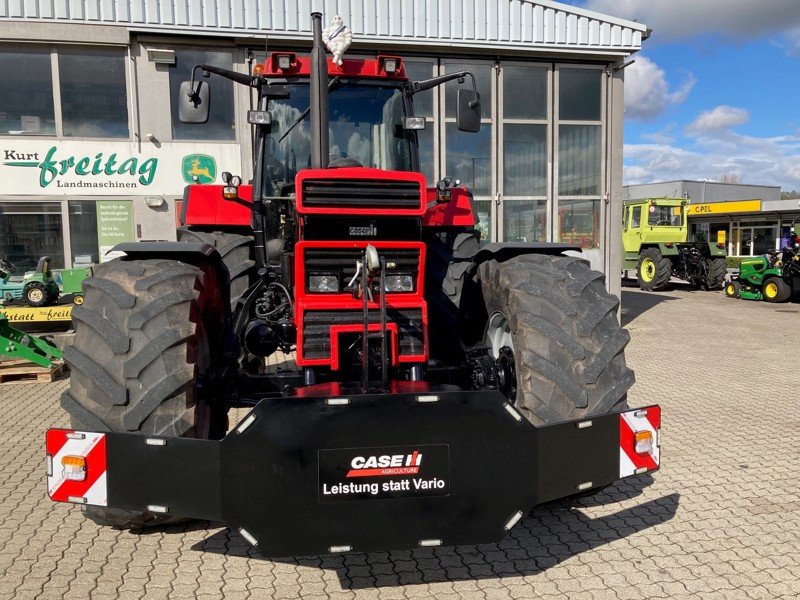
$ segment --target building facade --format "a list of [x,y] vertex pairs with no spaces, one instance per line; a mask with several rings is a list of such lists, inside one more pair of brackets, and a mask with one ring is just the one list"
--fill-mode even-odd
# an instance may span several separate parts
[[781,199],[780,187],[745,184],[682,180],[625,186],[624,190],[625,200],[641,199],[655,197],[677,197],[689,199],[688,223],[690,239],[697,241],[722,240],[726,243],[729,256],[739,257],[756,256],[773,249],[779,250],[789,244],[789,230],[795,220],[800,224],[800,199]]
[[[463,134],[455,128],[455,84],[415,96],[415,112],[426,117],[427,128],[419,134],[423,171],[430,184],[447,174],[473,188],[486,241],[561,241],[580,245],[593,266],[607,273],[618,273],[622,179],[623,64],[647,35],[646,26],[546,0],[536,1],[451,0],[233,1],[106,0],[88,3],[17,0],[0,4],[0,69],[4,78],[0,102],[0,253],[23,270],[47,253],[58,267],[102,261],[107,250],[119,241],[175,239],[176,212],[185,184],[218,182],[222,170],[250,177],[251,145],[246,113],[253,101],[247,89],[218,78],[212,81],[212,117],[206,125],[184,125],[177,120],[177,90],[196,64],[207,63],[246,73],[265,56],[265,50],[310,50],[310,12],[320,9],[328,20],[338,12],[355,33],[350,56],[402,55],[410,78],[422,79],[466,68],[475,74],[483,108],[483,126],[479,134]],[[608,284],[617,293],[616,276]]]

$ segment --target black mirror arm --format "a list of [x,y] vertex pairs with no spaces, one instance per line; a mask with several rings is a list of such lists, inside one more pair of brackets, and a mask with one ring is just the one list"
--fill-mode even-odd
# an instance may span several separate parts
[[192,71],[191,82],[189,98],[196,94],[194,83],[197,69],[201,69],[203,73],[203,77],[208,77],[212,73],[233,81],[237,83],[251,87],[257,87],[259,78],[222,68],[209,65],[196,65]]
[[461,71],[459,72],[447,74],[429,79],[415,82],[408,82],[406,89],[406,94],[411,95],[434,88],[444,83],[457,79],[462,80],[467,76],[471,78],[473,87],[473,91],[477,93],[476,81],[474,75],[468,71]]

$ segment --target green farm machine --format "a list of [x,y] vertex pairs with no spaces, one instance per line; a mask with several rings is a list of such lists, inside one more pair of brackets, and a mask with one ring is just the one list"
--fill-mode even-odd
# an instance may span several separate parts
[[658,290],[667,286],[672,276],[687,281],[697,288],[712,290],[722,288],[726,273],[726,255],[725,244],[708,242],[688,242],[687,200],[679,198],[650,198],[626,202],[623,215],[623,249],[622,270],[636,269],[639,288],[649,291]]
[[751,300],[762,300],[773,303],[784,302],[790,299],[792,295],[800,291],[800,237],[796,232],[795,221],[790,228],[790,242],[782,251],[773,250],[763,255],[746,260],[741,263],[738,276],[725,285],[725,293],[727,297]]
[[71,295],[74,304],[79,305],[83,302],[82,281],[91,274],[90,269],[85,267],[81,267],[51,271],[51,257],[45,256],[39,259],[35,271],[27,272],[21,277],[11,275],[15,265],[0,258],[0,304],[5,304],[17,302],[33,307],[39,307],[55,304],[61,295]]

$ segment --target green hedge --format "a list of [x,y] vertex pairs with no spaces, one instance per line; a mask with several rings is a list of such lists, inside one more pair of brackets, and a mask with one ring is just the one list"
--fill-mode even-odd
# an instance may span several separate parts
[[742,261],[748,258],[753,258],[751,257],[735,257],[727,256],[726,259],[726,266],[729,268],[739,268]]

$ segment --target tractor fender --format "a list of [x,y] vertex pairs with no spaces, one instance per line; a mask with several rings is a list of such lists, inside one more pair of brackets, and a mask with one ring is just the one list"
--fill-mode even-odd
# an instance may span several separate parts
[[506,243],[491,243],[484,246],[476,253],[472,259],[472,265],[475,268],[482,263],[491,260],[496,260],[499,262],[504,262],[521,255],[532,254],[558,255],[568,251],[581,252],[581,247],[563,243],[545,242],[508,242]]
[[665,243],[658,243],[660,244],[646,245],[642,245],[639,254],[647,248],[657,248],[661,254],[661,255],[666,257],[671,256],[678,256],[679,254],[680,243],[673,243],[672,247],[668,247]]
[[717,243],[710,242],[706,242],[707,249],[709,256],[714,257],[727,257],[727,252],[726,247],[724,243],[721,249]]
[[[197,267],[206,272],[212,272],[219,282],[229,282],[229,272],[217,250],[209,244],[203,243],[171,242],[130,242],[116,245],[111,250],[115,252],[124,252],[125,256],[119,260],[137,260],[162,259],[174,260]],[[225,301],[223,306],[227,307],[225,318],[229,318],[230,296],[230,290],[228,285],[221,285],[220,289]]]

